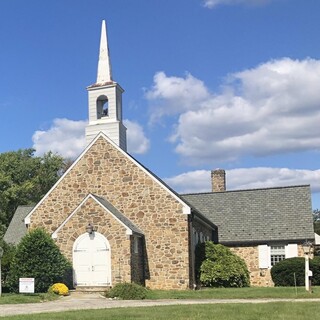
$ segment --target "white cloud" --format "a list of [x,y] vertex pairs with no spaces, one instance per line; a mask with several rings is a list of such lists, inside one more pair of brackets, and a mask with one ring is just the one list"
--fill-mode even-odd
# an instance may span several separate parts
[[[162,115],[172,113],[179,115],[179,119],[175,126],[175,130],[171,137],[171,141],[176,143],[176,151],[187,163],[197,165],[204,163],[217,163],[225,161],[234,161],[245,155],[260,156],[310,150],[320,150],[320,92],[319,88],[320,78],[320,60],[306,59],[301,61],[284,58],[265,63],[251,69],[229,75],[222,87],[222,92],[216,95],[210,94],[204,83],[189,75],[185,78],[175,78],[175,84],[176,94],[173,94],[170,85],[172,77],[167,77],[163,74],[155,79],[155,86],[147,93],[151,104],[157,105],[160,97],[163,105],[161,111]],[[202,94],[193,99],[192,94],[194,90],[193,84],[200,85]],[[185,103],[187,96],[185,92],[189,93],[190,104]],[[162,88],[160,95],[158,88]]]
[[[258,167],[256,168],[243,168],[226,170],[226,176],[227,190],[262,188],[310,184],[313,192],[320,192],[320,170],[304,170],[281,168]],[[211,192],[211,171],[203,170],[198,170],[196,171],[192,171],[168,178],[164,179],[173,189],[181,193]]]
[[320,170],[295,169],[279,168],[258,167],[256,168],[242,168],[229,170],[226,172],[228,189],[249,189],[256,188],[275,187],[295,185],[299,185],[310,184],[313,192],[320,192]]
[[157,72],[154,77],[154,86],[149,90],[147,90],[145,95],[148,100],[152,101],[156,101],[156,106],[154,106],[152,111],[151,122],[155,121],[166,115],[171,115],[195,108],[198,104],[207,99],[210,95],[203,82],[186,73],[186,78],[172,77],[167,77],[164,72]]
[[267,3],[271,1],[272,0],[204,0],[204,1],[203,5],[206,7],[211,9],[219,5],[236,5],[241,4],[252,5],[256,6],[257,5],[262,5]]
[[143,129],[138,123],[128,120],[124,120],[124,124],[127,128],[127,137],[128,151],[129,153],[142,154],[146,153],[149,149],[150,145],[150,141],[146,137],[144,133]]
[[36,150],[36,154],[40,155],[46,152],[51,151],[59,154],[66,158],[70,158],[73,159],[81,153],[85,146],[85,135],[84,131],[87,123],[86,121],[75,121],[67,119],[54,119],[52,125],[47,131],[43,130],[36,131],[33,135],[32,139],[33,141],[33,146]]
[[[51,127],[47,130],[39,130],[34,133],[32,138],[33,144],[33,148],[36,149],[36,154],[41,155],[49,151],[59,154],[66,158],[75,159],[84,149],[86,145],[85,136],[85,126],[87,125],[87,121],[77,121],[57,118],[53,120]],[[142,128],[139,124],[125,119],[124,122],[127,127],[127,142],[128,152],[132,153],[141,154],[147,152],[150,142],[145,136]]]
[[197,171],[192,171],[181,174],[176,176],[164,179],[164,181],[176,191],[182,193],[205,192],[211,191],[210,171],[204,170],[195,170]]

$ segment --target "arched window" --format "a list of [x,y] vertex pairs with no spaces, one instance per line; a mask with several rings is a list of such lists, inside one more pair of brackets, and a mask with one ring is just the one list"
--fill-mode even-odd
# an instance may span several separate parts
[[101,118],[109,116],[108,103],[108,98],[104,95],[98,97],[96,105],[97,105],[97,119],[101,119]]

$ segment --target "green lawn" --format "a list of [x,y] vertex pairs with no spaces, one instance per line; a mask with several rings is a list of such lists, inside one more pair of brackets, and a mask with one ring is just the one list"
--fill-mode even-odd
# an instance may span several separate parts
[[248,288],[206,288],[199,290],[194,291],[190,290],[180,291],[174,291],[150,290],[148,293],[147,299],[234,299],[269,298],[320,298],[320,287],[313,287],[313,293],[306,292],[304,287],[299,287],[296,289],[293,287],[250,287]]
[[31,303],[35,303],[47,301],[55,300],[59,298],[57,295],[44,293],[42,294],[2,294],[0,298],[0,304],[14,304]]
[[293,320],[316,319],[320,311],[320,304],[315,302],[292,302],[282,303],[255,304],[240,304],[206,305],[167,306],[159,307],[123,308],[114,309],[92,310],[39,314],[24,315],[18,316],[6,317],[6,319],[14,320],[18,319],[29,320],[48,320],[55,319],[84,320],[115,319],[119,320],[126,319],[133,319],[164,320],[173,319],[177,320],[188,319],[192,320],[205,319],[242,320]]
[[[307,293],[303,287],[298,287],[296,293],[296,289],[292,287],[275,287],[269,288],[251,287],[249,288],[207,288],[195,291],[191,290],[179,291],[149,290],[148,292],[147,299],[243,299],[266,298],[288,298],[292,299],[299,298],[320,298],[320,287],[314,287],[312,294]],[[51,300],[58,299],[59,297],[55,295],[43,294],[3,294],[0,298],[0,304],[8,304],[31,303],[41,302]]]

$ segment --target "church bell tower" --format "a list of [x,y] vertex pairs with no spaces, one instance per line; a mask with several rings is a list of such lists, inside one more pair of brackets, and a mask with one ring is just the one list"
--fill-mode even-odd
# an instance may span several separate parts
[[88,93],[89,122],[86,128],[86,141],[88,145],[101,131],[105,134],[126,152],[126,128],[123,124],[122,119],[122,94],[124,91],[119,84],[112,80],[112,76],[109,51],[105,21],[103,19],[102,24],[100,46],[99,60],[98,65],[97,82],[87,87]]

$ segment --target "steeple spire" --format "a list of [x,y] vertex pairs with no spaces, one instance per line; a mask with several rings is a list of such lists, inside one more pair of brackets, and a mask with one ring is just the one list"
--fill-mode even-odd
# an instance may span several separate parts
[[110,59],[107,39],[106,24],[103,19],[102,23],[100,47],[98,66],[97,82],[87,87],[88,93],[88,100],[89,122],[86,128],[86,139],[88,144],[94,139],[99,132],[102,132],[106,135],[121,148],[126,152],[126,128],[122,121],[122,94],[124,91],[119,84],[112,79]]
[[112,82],[112,76],[110,60],[108,44],[107,38],[106,25],[105,20],[103,20],[102,23],[101,31],[100,48],[97,77],[97,84],[100,84],[108,82]]

